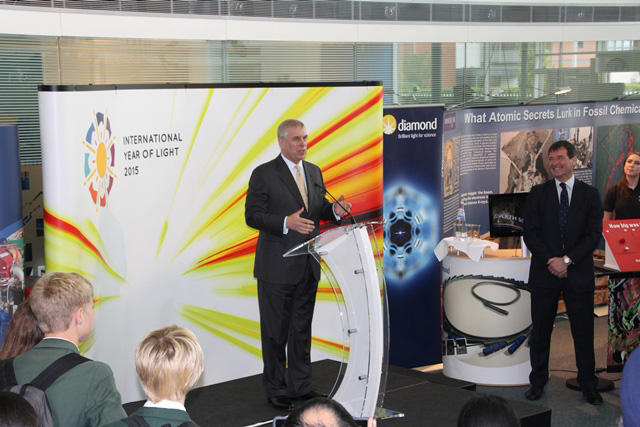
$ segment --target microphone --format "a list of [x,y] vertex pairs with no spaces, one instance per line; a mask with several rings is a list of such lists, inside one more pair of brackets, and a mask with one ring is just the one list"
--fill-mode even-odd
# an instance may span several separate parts
[[351,213],[327,190],[327,188],[317,183],[314,183],[315,186],[323,190],[330,196],[332,200],[340,206],[343,210],[347,212],[347,214],[352,221],[355,226],[357,222]]

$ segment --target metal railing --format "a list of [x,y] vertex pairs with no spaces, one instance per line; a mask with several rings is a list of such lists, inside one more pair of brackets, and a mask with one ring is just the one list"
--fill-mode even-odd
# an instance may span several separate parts
[[252,1],[234,0],[119,0],[104,1],[90,0],[0,0],[0,5],[107,11],[133,13],[152,13],[157,14],[252,17],[261,18],[332,20],[349,21],[361,21],[463,23],[490,23],[494,24],[535,23],[579,23],[634,22],[640,21],[640,6],[632,5],[609,6],[604,3],[600,5],[504,4],[472,4],[461,2],[440,2],[436,3],[418,2],[404,3],[400,2],[326,0],[275,0],[271,1],[257,0]]

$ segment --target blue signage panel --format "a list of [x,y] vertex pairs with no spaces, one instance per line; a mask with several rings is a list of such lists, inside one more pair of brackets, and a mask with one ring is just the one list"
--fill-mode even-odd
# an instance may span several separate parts
[[390,363],[397,366],[410,367],[441,363],[440,271],[440,265],[433,252],[441,238],[442,162],[442,126],[443,108],[439,107],[384,108],[383,128],[384,134],[384,261],[390,313]]

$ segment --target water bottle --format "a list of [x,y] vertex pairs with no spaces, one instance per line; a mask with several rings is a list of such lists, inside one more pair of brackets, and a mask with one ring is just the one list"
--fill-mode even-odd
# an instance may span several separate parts
[[466,224],[464,207],[461,205],[457,212],[456,219],[454,227],[454,235],[457,240],[465,240],[467,236]]

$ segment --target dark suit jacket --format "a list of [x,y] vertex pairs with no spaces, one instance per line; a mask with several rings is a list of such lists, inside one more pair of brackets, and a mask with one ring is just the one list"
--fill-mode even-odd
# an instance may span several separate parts
[[[185,422],[191,422],[195,424],[188,414],[187,412],[177,409],[154,408],[150,407],[141,407],[130,415],[137,415],[142,416],[151,427],[160,427],[165,425],[169,425],[172,427],[178,426]],[[105,427],[127,427],[126,423],[122,421],[118,421],[104,426]]]
[[[96,361],[89,361],[76,366],[62,376],[45,391],[51,410],[55,426],[73,427],[98,426],[126,417],[111,369],[106,364]],[[52,338],[43,340],[32,349],[14,359],[14,366],[17,380],[19,384],[25,384],[32,380],[41,372],[54,361],[63,356],[72,352],[79,353],[77,347],[72,343],[65,340]]]
[[603,208],[598,189],[576,179],[571,197],[565,241],[565,246],[563,250],[558,219],[559,200],[554,178],[545,183],[533,187],[527,199],[524,218],[524,240],[532,254],[529,281],[531,287],[549,288],[560,287],[561,279],[549,272],[547,265],[548,258],[567,256],[574,262],[569,266],[568,279],[573,290],[578,291],[589,291],[595,288],[593,253],[600,241],[602,230]]
[[[332,205],[325,197],[324,184],[320,168],[303,160],[303,166],[306,178],[309,208],[300,216],[313,220],[316,228],[310,235],[304,235],[289,229],[288,234],[282,234],[285,217],[294,213],[304,206],[303,200],[294,178],[280,154],[276,159],[259,166],[254,170],[250,178],[245,207],[245,217],[247,225],[260,231],[257,244],[254,268],[254,276],[259,279],[275,283],[297,283],[302,277],[306,263],[306,257],[298,256],[283,258],[283,254],[295,246],[305,242],[319,234],[319,220],[336,220],[332,210]],[[316,280],[320,279],[320,265],[314,261],[312,266]]]

